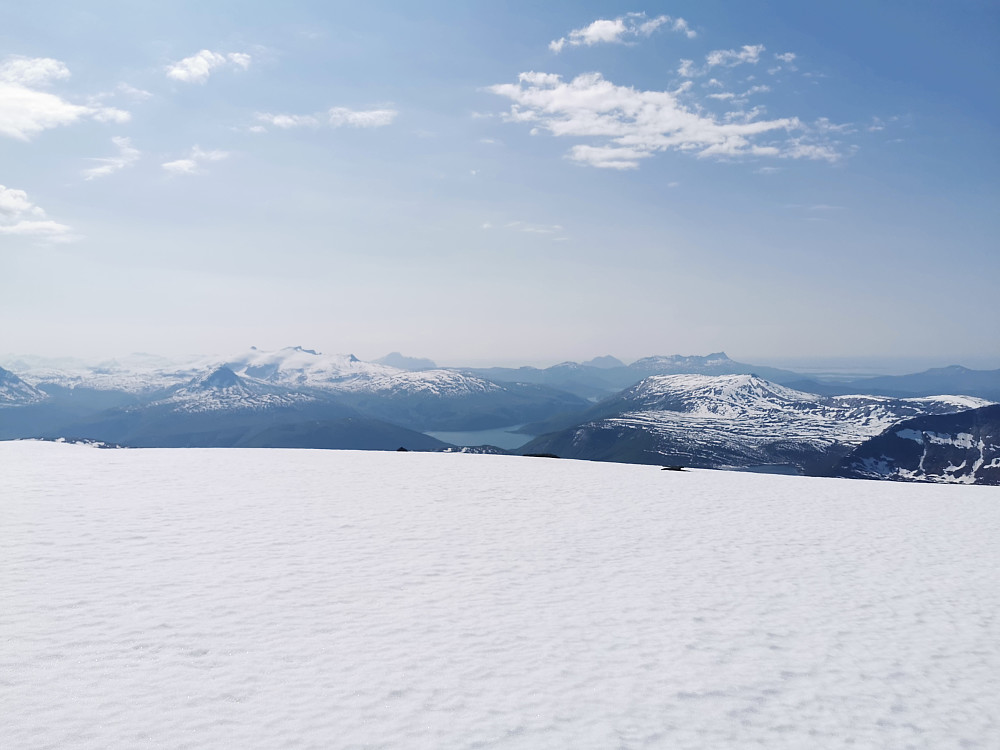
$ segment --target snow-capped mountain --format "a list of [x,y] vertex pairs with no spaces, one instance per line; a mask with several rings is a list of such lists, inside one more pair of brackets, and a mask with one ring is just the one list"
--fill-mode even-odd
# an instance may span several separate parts
[[43,385],[69,390],[115,391],[145,397],[178,385],[183,385],[199,375],[203,375],[211,371],[219,362],[210,358],[198,358],[179,362],[150,357],[132,357],[122,360],[112,360],[94,364],[76,362],[59,367],[41,363],[20,370],[19,374],[26,381],[36,386]]
[[548,452],[567,457],[720,467],[745,467],[765,465],[791,465],[811,473],[827,473],[834,463],[853,448],[901,420],[918,415],[944,413],[986,405],[981,399],[951,396],[910,399],[864,396],[822,397],[781,386],[751,375],[655,375],[592,409],[587,420],[568,429],[540,437],[523,448],[523,452]]
[[48,399],[47,394],[29,384],[12,372],[0,367],[0,408],[10,406],[20,406],[38,403]]
[[266,352],[254,349],[228,361],[228,365],[237,375],[265,383],[333,397],[367,415],[417,430],[448,430],[483,429],[527,422],[562,411],[583,409],[586,403],[570,394],[538,386],[512,383],[499,384],[469,373],[443,369],[409,371],[381,364],[362,361],[352,355],[327,355],[300,347],[292,347],[273,352]]
[[396,368],[362,361],[353,355],[325,354],[299,346],[293,346],[274,351],[264,351],[253,347],[248,351],[227,359],[225,364],[237,374],[254,378],[260,381],[288,387],[338,390],[352,381],[364,382],[376,376],[402,372]]
[[192,413],[205,412],[259,410],[296,406],[317,401],[316,396],[273,386],[251,378],[237,376],[228,366],[221,366],[205,376],[196,378],[185,384],[171,389],[168,395],[148,404],[145,408],[168,407],[175,411]]
[[[162,436],[170,436],[173,445],[183,437],[194,445],[211,433],[212,445],[244,440],[256,413],[273,428],[277,417],[294,424],[352,418],[356,426],[371,419],[416,431],[489,429],[540,420],[565,411],[580,411],[587,403],[570,394],[538,385],[501,384],[467,373],[441,369],[413,372],[377,363],[365,362],[352,355],[327,355],[299,346],[274,351],[250,350],[228,358],[204,358],[169,364],[143,357],[133,363],[107,362],[98,366],[73,363],[70,370],[47,369],[44,363],[25,372],[18,415],[0,425],[0,437],[85,437],[129,444],[130,439],[157,446]],[[34,411],[23,395],[41,383],[52,396],[45,414]],[[178,419],[178,415],[215,414],[215,424]],[[225,427],[234,418],[241,429]],[[413,446],[417,441],[407,433],[405,442]],[[344,423],[337,428],[341,433],[349,428]]]
[[316,351],[296,346],[273,352],[266,352],[254,349],[226,363],[236,373],[269,383],[298,388],[311,388],[325,391],[387,394],[412,393],[442,395],[461,395],[502,391],[503,387],[485,379],[450,370],[438,369],[411,371],[383,364],[362,361],[353,355],[325,355]]
[[1000,404],[951,414],[923,416],[901,422],[861,445],[842,461],[837,472],[842,477],[926,481],[948,483],[1000,485]]

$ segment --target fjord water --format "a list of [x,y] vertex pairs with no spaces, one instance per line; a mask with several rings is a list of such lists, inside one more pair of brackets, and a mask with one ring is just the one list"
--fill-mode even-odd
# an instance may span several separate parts
[[508,450],[513,450],[519,448],[529,442],[535,436],[522,434],[514,432],[523,425],[513,425],[489,430],[471,431],[442,431],[426,432],[426,434],[439,440],[458,446],[474,446],[489,445]]

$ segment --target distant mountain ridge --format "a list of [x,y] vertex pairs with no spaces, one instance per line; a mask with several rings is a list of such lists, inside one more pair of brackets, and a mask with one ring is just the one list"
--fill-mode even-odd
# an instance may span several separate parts
[[746,364],[734,361],[722,351],[705,355],[659,355],[642,358],[626,366],[614,357],[604,357],[585,363],[566,362],[544,369],[530,367],[465,369],[464,371],[502,382],[538,383],[565,390],[592,401],[599,400],[631,386],[651,375],[684,374],[722,375],[739,374],[754,374],[777,383],[785,383],[803,380],[802,374],[776,368]]

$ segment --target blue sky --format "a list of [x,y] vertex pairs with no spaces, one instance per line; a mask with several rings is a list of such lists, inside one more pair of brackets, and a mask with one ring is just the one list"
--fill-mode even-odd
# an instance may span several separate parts
[[705,353],[722,349],[740,360],[798,363],[839,358],[1000,367],[997,144],[1000,13],[995,2],[941,2],[530,3],[7,3],[0,14],[0,310],[5,321],[0,351],[102,356],[139,350],[175,354],[298,344],[372,359],[394,349],[450,363],[547,363],[611,353],[626,360],[655,353]]

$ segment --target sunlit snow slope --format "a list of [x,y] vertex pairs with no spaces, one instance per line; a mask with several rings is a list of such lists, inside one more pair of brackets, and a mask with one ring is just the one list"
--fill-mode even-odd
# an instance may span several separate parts
[[1000,494],[996,488],[900,484],[703,471],[663,472],[654,467],[499,456],[268,450],[108,450],[50,443],[0,442],[3,598],[0,608],[0,736],[4,747],[335,748],[995,748],[1000,731],[1000,550]]

